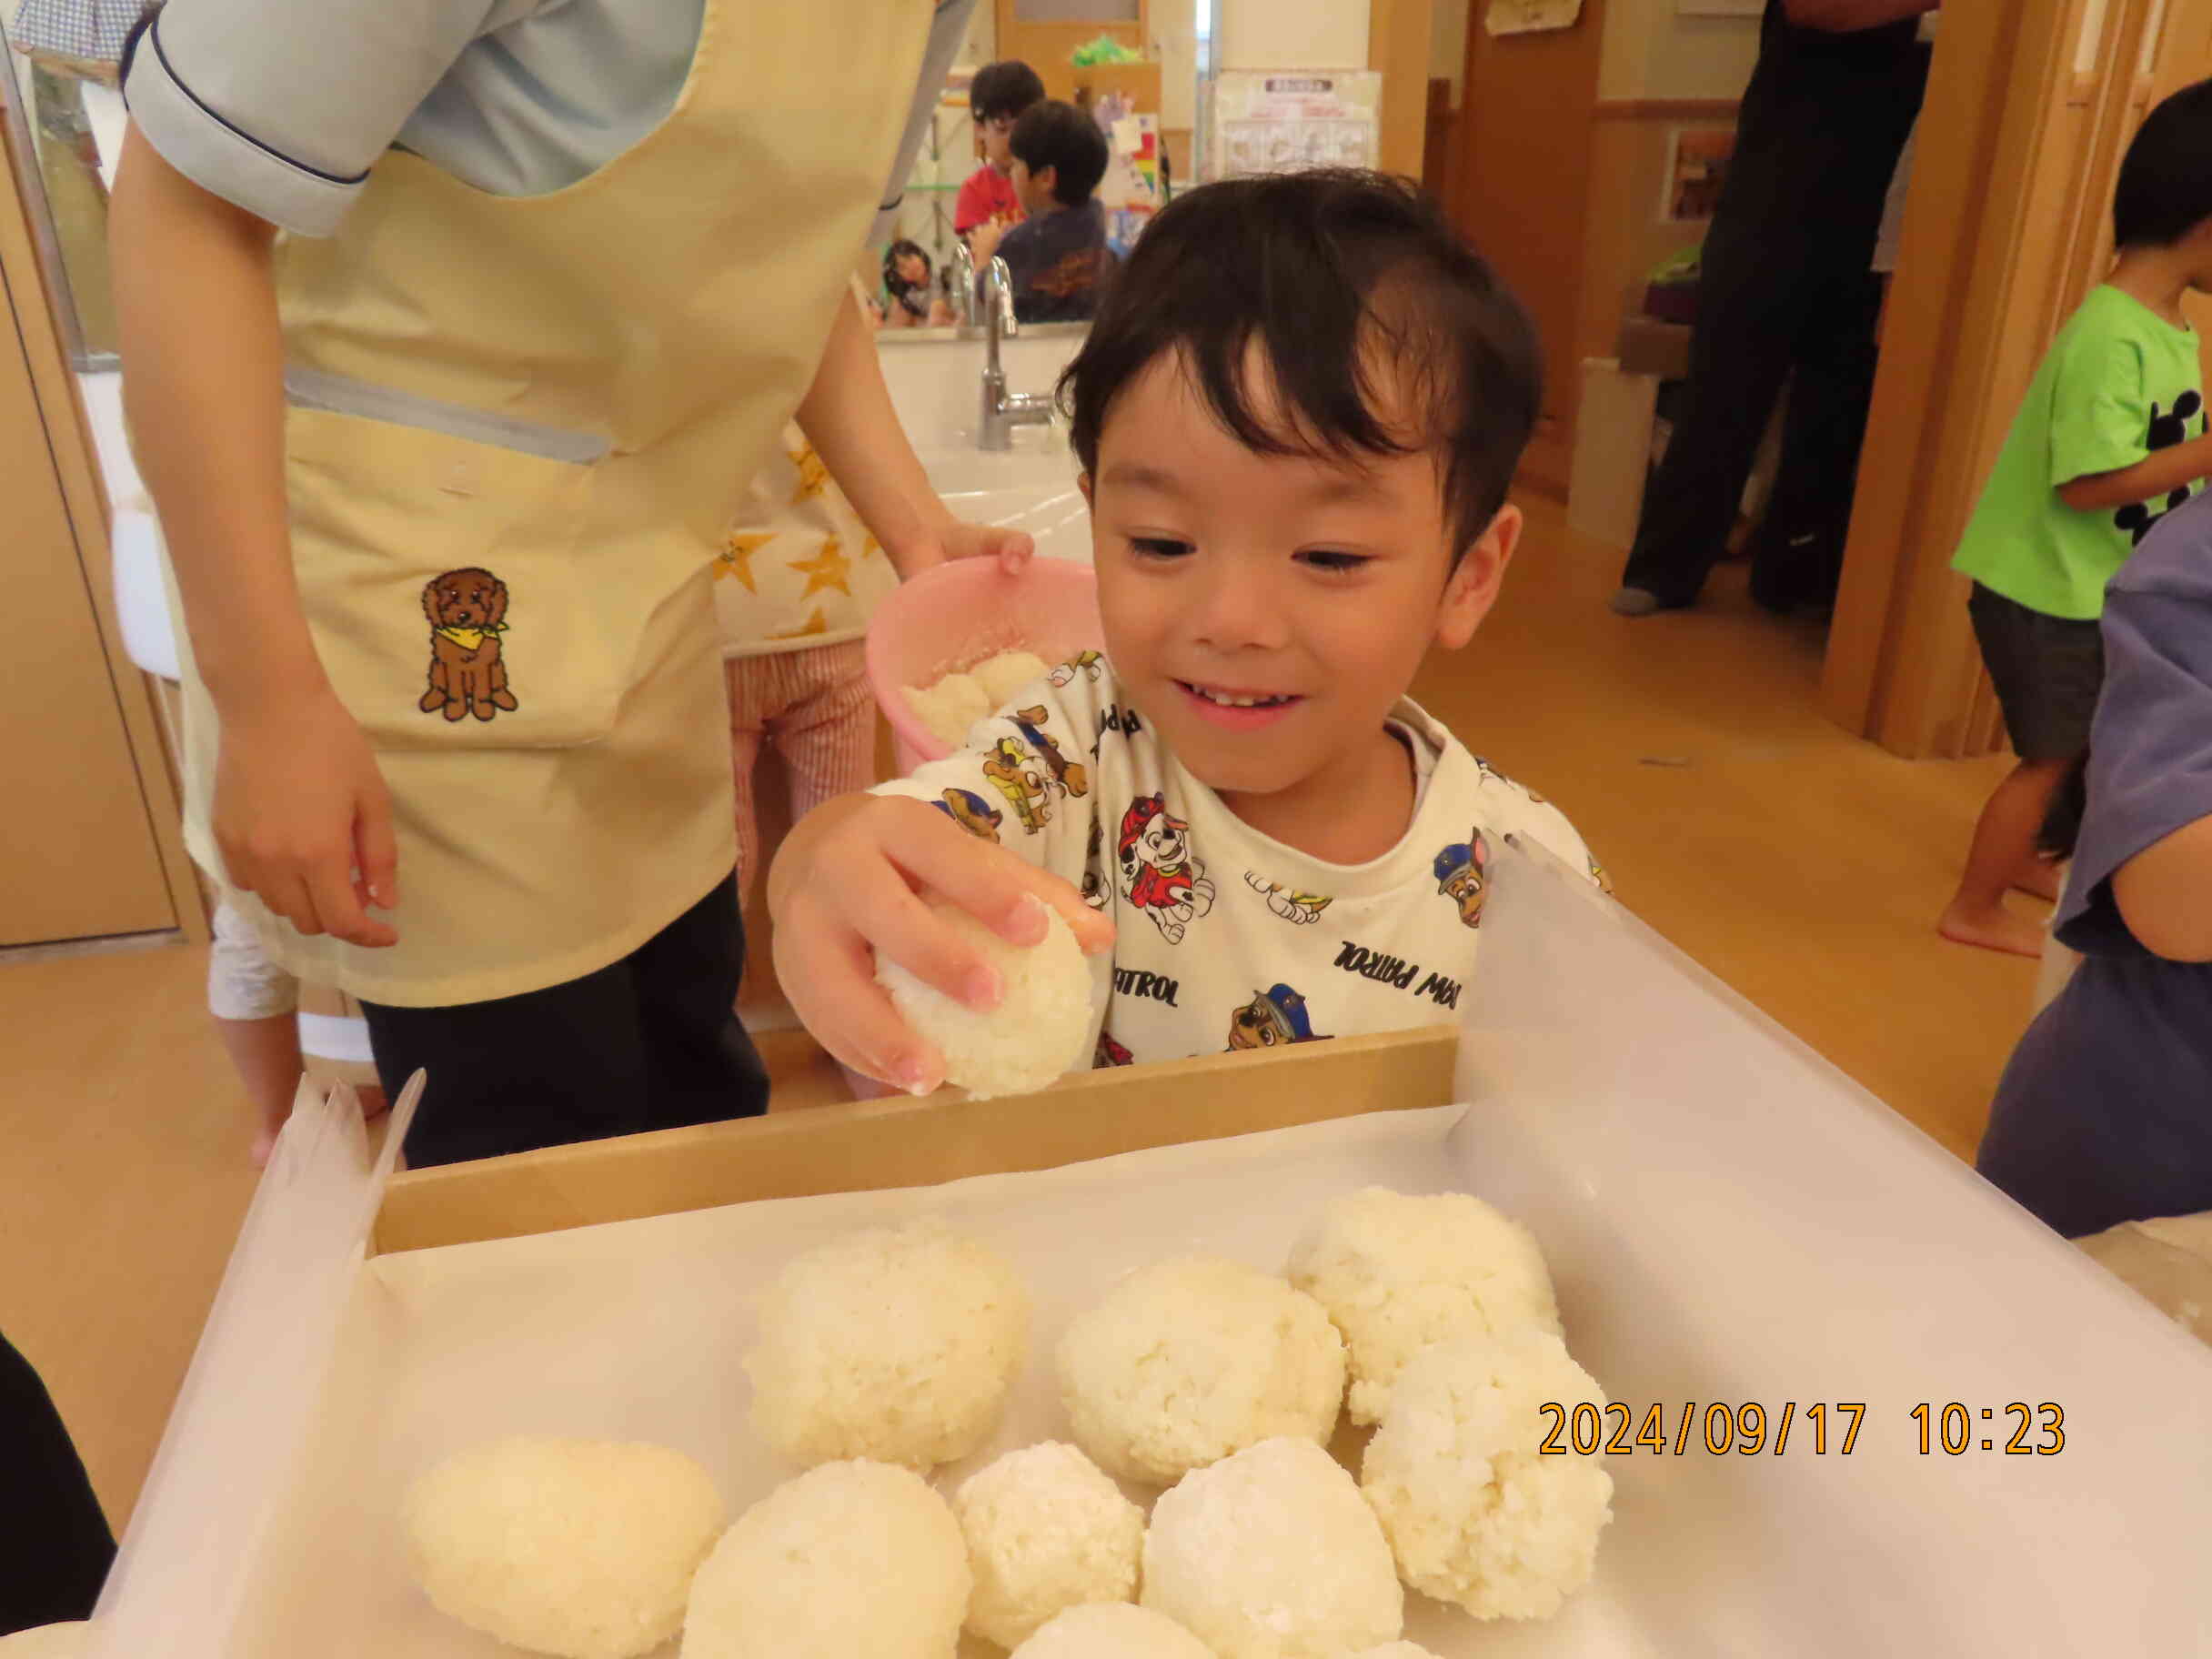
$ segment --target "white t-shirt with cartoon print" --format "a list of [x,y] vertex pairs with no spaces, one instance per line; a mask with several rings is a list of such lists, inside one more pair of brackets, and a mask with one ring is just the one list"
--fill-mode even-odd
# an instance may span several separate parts
[[1473,967],[1493,847],[1510,836],[1536,843],[1603,885],[1605,878],[1564,814],[1490,768],[1409,699],[1394,708],[1390,723],[1413,749],[1420,788],[1413,820],[1400,843],[1378,859],[1354,867],[1324,863],[1248,827],[1166,750],[1101,655],[1088,653],[1028,687],[1003,710],[970,729],[968,749],[874,789],[931,802],[965,828],[1066,879],[1116,922],[1116,949],[1096,966],[1105,991],[1093,1059],[1098,1065],[1143,1062],[1454,1021]]

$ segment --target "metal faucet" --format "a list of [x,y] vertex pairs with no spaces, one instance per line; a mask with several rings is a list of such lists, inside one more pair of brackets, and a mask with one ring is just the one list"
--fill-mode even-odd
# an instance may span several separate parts
[[953,247],[953,256],[959,297],[959,315],[962,326],[972,328],[976,323],[976,275],[972,253],[967,240],[956,238]]
[[985,276],[983,297],[986,334],[986,358],[981,385],[980,415],[978,430],[978,447],[987,451],[1009,450],[1013,427],[1050,423],[1055,402],[1050,395],[1008,392],[1001,365],[1001,338],[1018,337],[1019,325],[1014,312],[1012,278],[1004,259],[994,256]]

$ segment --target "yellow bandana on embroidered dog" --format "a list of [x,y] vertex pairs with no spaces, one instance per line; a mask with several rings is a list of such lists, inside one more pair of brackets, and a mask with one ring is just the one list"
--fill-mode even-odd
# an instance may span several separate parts
[[435,630],[437,634],[452,640],[466,649],[473,651],[480,649],[487,635],[494,635],[505,631],[505,624],[469,628],[441,626]]

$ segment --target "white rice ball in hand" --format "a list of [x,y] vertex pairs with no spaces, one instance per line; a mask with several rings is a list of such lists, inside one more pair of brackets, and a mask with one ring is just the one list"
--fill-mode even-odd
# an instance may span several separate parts
[[1600,1533],[1611,1517],[1612,1479],[1596,1455],[1539,1453],[1553,1416],[1542,1408],[1554,1403],[1571,1413],[1582,1402],[1604,1411],[1605,1395],[1553,1333],[1526,1329],[1505,1337],[1465,1336],[1435,1345],[1413,1360],[1399,1379],[1390,1410],[1364,1453],[1361,1486],[1382,1525],[1405,1584],[1438,1600],[1455,1604],[1480,1619],[1547,1617],[1591,1577]]
[[778,1488],[739,1518],[698,1571],[685,1623],[682,1659],[953,1659],[971,1583],[960,1529],[942,1498],[913,1472],[882,1463],[855,1461],[824,1464]]
[[1029,1296],[1018,1273],[1000,1252],[927,1220],[900,1230],[872,1229],[840,1236],[790,1261],[763,1295],[759,1312],[759,1337],[743,1362],[753,1385],[753,1425],[779,1453],[804,1465],[861,1457],[924,1470],[970,1455],[992,1433],[1028,1349]]
[[944,1061],[944,1081],[964,1088],[975,1099],[1036,1091],[1084,1063],[1092,1041],[1093,972],[1066,920],[1053,907],[1036,900],[1046,918],[1046,936],[1033,947],[1012,944],[960,908],[940,903],[931,908],[980,953],[996,972],[1003,990],[997,1006],[981,1011],[946,995],[879,952],[875,976],[907,1024],[937,1049]]
[[1050,1443],[1007,1453],[969,1479],[952,1503],[966,1540],[975,1583],[966,1628],[1004,1648],[1017,1648],[1041,1627],[1068,1608],[1092,1604],[1129,1603],[1135,1597],[1145,1523],[1144,1513],[1074,1445]]
[[1344,1390],[1345,1362],[1342,1339],[1319,1304],[1281,1280],[1238,1262],[1189,1256],[1156,1263],[1123,1279],[1101,1302],[1070,1322],[1057,1354],[1061,1393],[1078,1443],[1106,1470],[1125,1478],[1167,1486],[1195,1469],[1263,1441],[1289,1434],[1323,1444],[1333,1435]]
[[1011,1659],[1219,1659],[1200,1639],[1168,1618],[1141,1607],[1125,1604],[1084,1605],[1059,1615],[1012,1653]]
[[1222,1659],[1333,1659],[1399,1638],[1403,1628],[1403,1594],[1381,1528],[1351,1476],[1319,1446],[1303,1438],[1270,1440],[1191,1473],[1158,1500],[1144,1549],[1141,1604],[1190,1629]]
[[1561,1326],[1552,1282],[1533,1233],[1483,1201],[1463,1193],[1415,1196],[1372,1188],[1330,1201],[1294,1248],[1289,1265],[1289,1282],[1321,1302],[1346,1339],[1351,1379],[1348,1408],[1354,1423],[1381,1422],[1400,1373],[1414,1356],[1433,1343],[1462,1333],[1508,1332],[1526,1326],[1559,1334]]
[[403,1525],[414,1573],[432,1604],[454,1619],[514,1647],[568,1659],[633,1659],[659,1646],[680,1630],[692,1575],[723,1528],[726,1512],[712,1482],[698,1463],[674,1450],[651,1444],[517,1435],[479,1445],[447,1459],[415,1481],[403,1502]]
[[1010,649],[996,653],[973,666],[970,671],[991,710],[1005,707],[1022,688],[1046,676],[1050,670],[1041,657],[1025,650]]
[[910,709],[937,739],[955,750],[964,746],[970,729],[990,713],[994,704],[973,676],[955,672],[943,677],[928,688],[903,688]]

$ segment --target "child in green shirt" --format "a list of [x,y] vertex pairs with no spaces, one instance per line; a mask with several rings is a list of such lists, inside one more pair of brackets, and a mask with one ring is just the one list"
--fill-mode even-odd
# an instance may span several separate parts
[[2005,907],[2010,887],[2056,898],[2057,873],[2037,856],[2037,840],[2061,784],[2084,754],[2104,672],[2099,626],[2105,587],[2158,519],[2187,500],[2212,472],[2197,337],[2180,307],[2188,291],[2212,292],[2212,80],[2171,96],[2147,120],[2122,161],[2114,209],[2117,256],[2112,271],[2061,330],[2036,376],[1953,563],[1976,581],[1969,611],[2019,762],[1983,809],[1959,888],[1938,923],[1941,935],[1955,941],[2036,957],[2043,949],[2042,929]]

